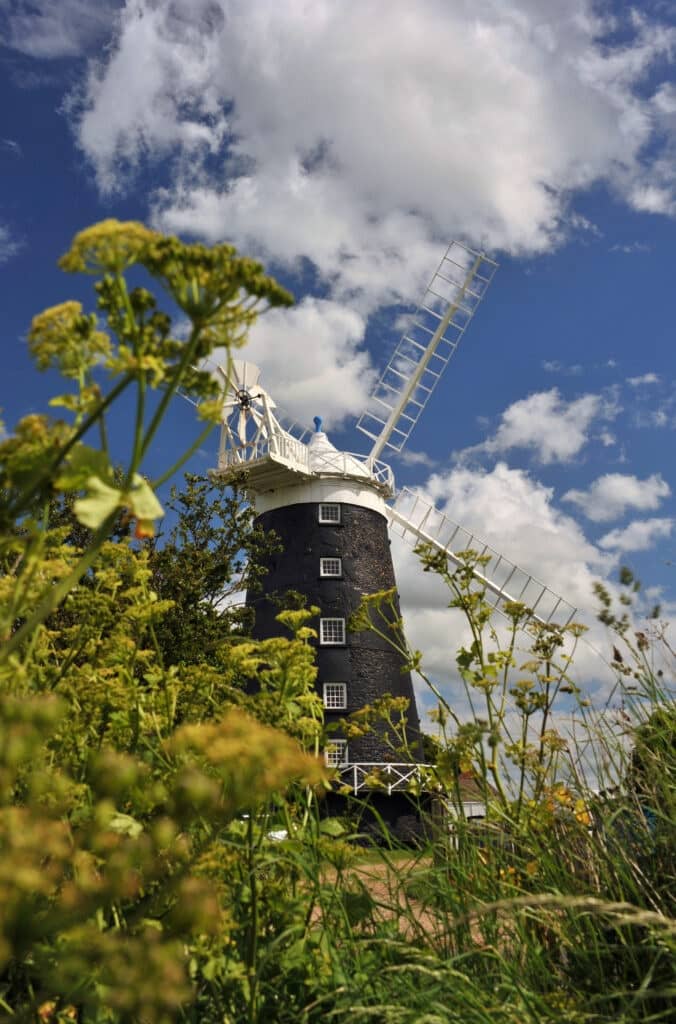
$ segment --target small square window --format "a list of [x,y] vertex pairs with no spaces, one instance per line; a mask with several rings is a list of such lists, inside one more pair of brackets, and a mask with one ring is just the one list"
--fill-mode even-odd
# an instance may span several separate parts
[[334,739],[325,747],[324,756],[326,765],[330,767],[337,767],[346,764],[348,759],[348,746],[346,740]]
[[318,518],[320,523],[325,524],[339,524],[341,521],[341,506],[337,503],[320,503],[319,506]]
[[320,577],[342,577],[342,562],[341,558],[333,557],[322,557],[320,560]]
[[345,618],[320,618],[320,644],[325,645],[336,645],[345,644]]
[[323,683],[323,700],[324,708],[330,710],[345,710],[347,707],[347,687],[346,683]]

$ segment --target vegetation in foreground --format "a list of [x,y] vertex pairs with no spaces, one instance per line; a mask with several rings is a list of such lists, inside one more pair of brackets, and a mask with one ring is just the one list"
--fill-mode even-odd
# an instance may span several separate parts
[[[404,851],[385,827],[366,856],[351,832],[357,807],[340,823],[319,813],[329,781],[316,755],[325,742],[307,611],[281,612],[289,637],[255,643],[238,613],[221,614],[219,598],[237,574],[239,554],[260,544],[238,503],[193,479],[178,503],[178,525],[162,545],[151,539],[163,511],[154,491],[202,441],[218,417],[219,403],[210,378],[191,369],[216,346],[238,347],[257,313],[291,299],[262,269],[227,246],[186,245],[137,225],[106,222],[79,234],[61,265],[96,277],[98,318],[70,301],[35,317],[29,340],[38,368],[59,372],[70,388],[54,400],[68,418],[29,415],[1,443],[0,654],[0,1008],[9,1020],[108,1022],[414,1022],[657,1021],[669,1019],[674,997],[674,654],[657,619],[637,632],[601,590],[604,620],[613,634],[619,710],[599,718],[571,680],[569,645],[579,630],[542,629],[531,635],[524,655],[524,608],[512,605],[507,642],[500,643],[490,609],[470,576],[474,555],[455,576],[430,552],[421,552],[426,567],[447,579],[450,604],[467,613],[473,642],[453,656],[476,709],[472,722],[460,722],[439,693],[435,766],[411,800],[424,813],[432,789],[448,816],[430,820],[416,850]],[[142,474],[158,430],[179,387],[199,400],[204,426],[190,447],[153,482]],[[129,459],[120,471],[113,468],[106,429],[111,410],[126,392],[134,395],[135,423]],[[147,289],[127,282],[141,272],[154,278],[191,324],[187,338],[172,338],[170,319]],[[487,804],[487,821],[479,828],[462,818],[459,773],[470,771]],[[578,743],[559,735],[555,713],[562,696],[577,700]],[[367,601],[353,628],[377,628],[385,593]],[[351,728],[369,728],[375,715],[389,715],[394,743],[399,708],[379,707],[358,717]],[[255,698],[245,693],[252,677],[261,685]],[[624,575],[626,601],[636,585]]]

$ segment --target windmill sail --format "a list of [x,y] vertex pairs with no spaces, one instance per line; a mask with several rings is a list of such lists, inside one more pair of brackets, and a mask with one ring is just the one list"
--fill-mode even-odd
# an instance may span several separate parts
[[532,612],[531,618],[541,624],[569,625],[578,610],[530,574],[501,555],[444,514],[425,498],[404,487],[399,493],[393,505],[388,507],[388,514],[394,531],[414,542],[426,543],[445,553],[450,561],[457,565],[464,564],[458,553],[470,550],[489,560],[474,573],[478,583],[484,586],[498,609],[508,601],[521,602]]
[[396,452],[401,451],[489,285],[498,264],[483,253],[470,249],[455,240],[449,246],[423,298],[372,393],[365,411],[358,420],[357,428],[375,442],[370,455],[378,459],[385,446]]

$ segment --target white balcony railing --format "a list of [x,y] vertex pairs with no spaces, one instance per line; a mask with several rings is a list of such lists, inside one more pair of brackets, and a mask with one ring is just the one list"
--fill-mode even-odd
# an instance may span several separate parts
[[423,780],[423,774],[421,770],[432,767],[425,764],[368,762],[340,764],[337,769],[342,784],[350,787],[355,794],[364,789],[372,789],[384,791],[390,796],[392,792],[409,790],[413,786],[419,785]]
[[281,431],[268,437],[261,433],[255,440],[242,444],[233,445],[227,435],[222,441],[219,457],[219,467],[221,471],[246,468],[265,458],[271,458],[287,465],[298,472],[316,475],[369,480],[389,495],[394,493],[394,476],[390,467],[385,463],[366,455],[336,451],[321,452],[309,449],[304,443]]

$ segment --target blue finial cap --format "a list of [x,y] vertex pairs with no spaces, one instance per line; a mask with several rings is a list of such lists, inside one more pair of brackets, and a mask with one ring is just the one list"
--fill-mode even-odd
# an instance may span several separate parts
[[315,430],[317,433],[321,432],[322,424],[322,418],[318,416],[314,416],[313,421],[315,426]]

